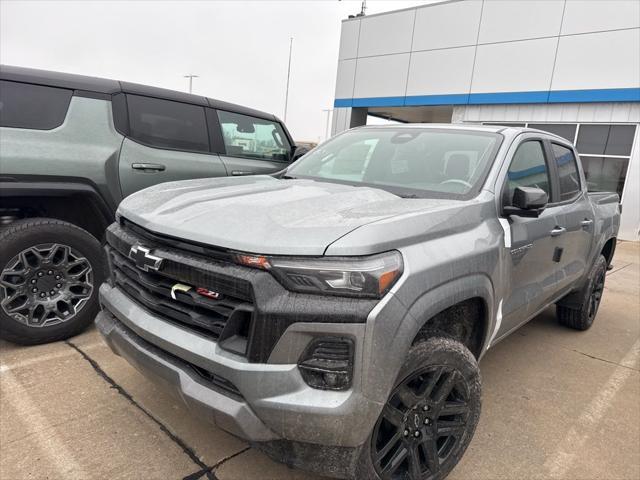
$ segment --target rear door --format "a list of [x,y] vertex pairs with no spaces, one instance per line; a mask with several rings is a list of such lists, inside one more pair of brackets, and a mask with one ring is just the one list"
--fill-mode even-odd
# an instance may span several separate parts
[[569,287],[584,274],[586,268],[594,231],[594,216],[573,149],[552,140],[548,144],[549,154],[553,159],[554,178],[557,183],[556,191],[557,195],[554,201],[553,208],[557,209],[561,218],[561,225],[564,230],[558,237],[559,249],[557,253],[558,271],[558,292]]
[[[533,316],[550,301],[556,289],[558,263],[553,261],[559,242],[554,232],[558,231],[562,220],[560,207],[547,208],[536,218],[502,215],[504,228],[509,228],[510,244],[506,243],[507,253],[507,287],[502,309],[502,326],[498,336],[506,334]],[[551,162],[543,139],[530,135],[524,135],[511,159],[502,189],[501,198],[502,206],[512,205],[513,193],[517,186],[541,188],[546,191],[550,199],[553,198],[553,188]]]
[[[292,146],[281,124],[277,121],[223,110],[211,111],[216,112],[224,151],[221,156],[229,175],[241,175],[268,174],[284,169],[290,162]],[[210,127],[214,128],[214,122],[210,120]]]
[[163,182],[196,178],[225,176],[227,172],[219,156],[211,151],[205,111],[205,107],[186,103],[139,95],[127,94],[125,107],[128,117],[128,131],[121,150],[119,162],[119,172],[123,198],[136,191]]

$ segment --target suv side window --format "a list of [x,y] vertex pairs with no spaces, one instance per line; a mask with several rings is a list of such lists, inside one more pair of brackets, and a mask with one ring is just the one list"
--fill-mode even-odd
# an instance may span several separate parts
[[209,152],[209,142],[206,124],[204,107],[168,100],[128,94],[127,99],[129,118],[130,135],[133,139],[155,147],[198,152]]
[[8,81],[2,80],[0,84],[0,127],[7,127],[42,130],[50,130],[59,126],[64,122],[73,92],[66,89]]
[[281,125],[275,121],[219,110],[218,115],[227,155],[245,157],[275,161],[288,161],[291,150],[291,147]]
[[558,173],[560,194],[560,201],[569,200],[578,194],[581,190],[580,179],[575,157],[572,150],[558,144],[552,143],[552,150],[554,155]]
[[512,206],[513,195],[516,187],[520,186],[525,187],[536,187],[545,191],[551,199],[549,174],[544,153],[544,148],[541,141],[531,140],[522,143],[515,152],[507,173],[506,183],[503,194],[503,205]]

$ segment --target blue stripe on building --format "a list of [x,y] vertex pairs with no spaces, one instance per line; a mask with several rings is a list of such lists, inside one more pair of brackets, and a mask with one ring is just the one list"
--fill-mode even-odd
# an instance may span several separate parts
[[392,107],[415,106],[452,105],[515,104],[556,103],[620,102],[640,102],[640,88],[619,88],[614,89],[561,90],[555,91],[504,92],[488,93],[454,94],[384,97],[360,98],[347,98],[335,99],[334,108],[357,107],[383,107],[388,106]]

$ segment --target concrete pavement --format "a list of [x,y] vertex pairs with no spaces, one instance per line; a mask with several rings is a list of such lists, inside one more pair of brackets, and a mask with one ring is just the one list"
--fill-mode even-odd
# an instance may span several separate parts
[[[605,295],[594,327],[585,333],[558,326],[551,308],[489,351],[481,363],[483,379],[483,410],[478,430],[464,458],[449,479],[531,479],[544,478],[616,480],[640,479],[640,244],[619,243],[613,270],[608,273]],[[111,478],[252,480],[318,478],[276,463],[234,437],[191,416],[179,400],[147,380],[103,344],[94,328],[70,341],[26,348],[0,341],[0,479],[60,479]]]

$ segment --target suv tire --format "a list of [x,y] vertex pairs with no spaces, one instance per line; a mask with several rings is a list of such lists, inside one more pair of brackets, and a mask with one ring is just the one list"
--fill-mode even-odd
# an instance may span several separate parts
[[31,218],[14,222],[0,232],[0,333],[0,337],[12,342],[25,345],[41,344],[67,338],[80,332],[92,323],[98,311],[98,289],[105,277],[105,265],[104,256],[100,243],[90,234],[77,226],[60,220],[45,218]]
[[604,290],[607,268],[607,261],[603,255],[599,255],[591,269],[589,274],[587,283],[577,295],[578,304],[577,308],[561,304],[556,304],[556,313],[559,323],[568,327],[578,330],[586,330],[590,328],[594,321]]
[[411,348],[393,389],[368,440],[362,448],[355,478],[388,480],[399,478],[413,480],[437,480],[445,478],[460,460],[472,438],[480,415],[481,405],[481,381],[477,361],[468,349],[461,343],[453,339],[444,337],[432,337],[416,344]]

